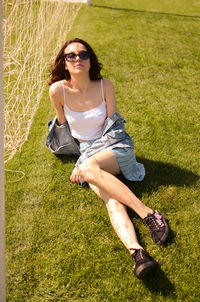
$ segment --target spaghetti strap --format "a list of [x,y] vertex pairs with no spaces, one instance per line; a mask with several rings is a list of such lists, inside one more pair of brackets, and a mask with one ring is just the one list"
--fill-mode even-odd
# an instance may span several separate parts
[[65,98],[66,100],[65,96],[65,93],[64,84],[62,80],[62,87],[63,91],[64,103],[66,106],[66,103]]
[[103,83],[103,77],[101,80],[101,89],[103,102],[105,102],[104,94]]

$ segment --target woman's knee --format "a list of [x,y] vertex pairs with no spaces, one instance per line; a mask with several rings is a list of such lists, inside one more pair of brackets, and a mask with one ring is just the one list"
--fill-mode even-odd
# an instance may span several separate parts
[[94,157],[91,157],[84,161],[79,167],[80,172],[81,176],[85,181],[89,183],[93,183],[95,178],[100,171],[100,167],[99,167],[98,163]]
[[107,207],[109,211],[114,212],[121,212],[126,211],[126,206],[121,203],[118,201],[114,199],[110,198],[106,204]]

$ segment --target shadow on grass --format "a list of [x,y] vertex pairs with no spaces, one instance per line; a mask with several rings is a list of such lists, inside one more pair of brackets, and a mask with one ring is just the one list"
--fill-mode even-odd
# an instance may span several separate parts
[[[126,184],[135,195],[141,200],[144,193],[150,195],[154,192],[158,190],[162,186],[168,188],[171,186],[174,187],[188,187],[196,183],[199,178],[199,176],[195,174],[190,171],[168,163],[164,163],[160,161],[155,161],[138,157],[137,156],[137,161],[143,163],[145,167],[146,172],[146,176],[142,182],[133,182],[127,181],[121,174],[119,177],[122,182]],[[170,233],[165,245],[167,245],[173,242],[175,238],[175,234],[171,228]],[[135,217],[139,217],[132,210],[128,208],[128,213],[131,220]],[[166,219],[167,224],[168,224],[170,228],[170,222]],[[139,236],[139,232],[137,232],[138,238]]]
[[69,155],[71,156],[65,155],[59,155],[55,154],[56,158],[57,158],[63,162],[63,163],[67,163],[74,162],[75,164],[76,160],[77,162],[78,156],[74,155]]
[[178,17],[193,18],[200,18],[200,16],[194,15],[195,16],[191,15],[188,15],[172,13],[159,12],[147,11],[143,10],[139,10],[128,8],[122,8],[106,6],[102,5],[98,5],[94,4],[95,5],[91,5],[94,7],[108,9],[112,10],[127,11],[131,11],[135,13],[149,14],[153,15],[157,15],[172,16]]
[[153,272],[147,275],[142,281],[145,285],[152,293],[157,294],[155,293],[161,294],[165,297],[169,296],[175,298],[176,296],[175,291],[175,287],[169,280],[161,269],[158,263],[157,265]]
[[137,161],[143,163],[145,167],[146,172],[146,176],[142,182],[135,182],[127,181],[121,174],[119,178],[122,181],[140,198],[143,193],[151,193],[154,191],[158,190],[160,186],[174,186],[179,187],[190,186],[195,183],[199,178],[199,176],[190,171],[168,163],[164,163],[160,161],[155,161],[138,157],[137,156]]

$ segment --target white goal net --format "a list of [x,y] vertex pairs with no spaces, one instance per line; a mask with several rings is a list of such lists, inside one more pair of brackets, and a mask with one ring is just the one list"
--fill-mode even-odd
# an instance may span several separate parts
[[[4,150],[5,158],[4,163],[12,158],[16,152],[20,152],[21,147],[27,138],[32,121],[45,87],[48,74],[49,65],[52,59],[57,53],[67,38],[67,35],[81,6],[81,3],[73,3],[61,0],[60,1],[32,0],[3,0],[3,44],[4,78],[4,118],[5,122],[4,139]],[[86,3],[88,1],[81,1]]]

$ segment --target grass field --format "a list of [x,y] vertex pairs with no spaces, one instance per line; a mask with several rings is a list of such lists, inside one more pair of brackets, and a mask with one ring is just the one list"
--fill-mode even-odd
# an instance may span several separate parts
[[[127,121],[126,130],[134,138],[135,152],[139,161],[144,163],[147,175],[142,183],[127,183],[135,194],[151,207],[165,213],[171,229],[170,239],[165,247],[154,246],[148,231],[139,218],[133,212],[129,211],[140,241],[144,247],[159,263],[155,273],[143,281],[137,279],[134,275],[134,267],[131,257],[113,231],[105,206],[101,200],[91,191],[70,183],[69,178],[76,159],[55,156],[44,146],[47,133],[47,122],[54,117],[54,112],[49,101],[47,85],[27,141],[20,152],[6,165],[7,169],[21,170],[27,175],[19,182],[6,184],[7,301],[19,302],[24,301],[111,302],[183,301],[196,302],[200,301],[200,279],[199,252],[200,248],[199,205],[199,146],[200,114],[199,79],[200,57],[200,3],[194,0],[188,1],[169,1],[93,0],[93,6],[83,5],[67,38],[78,37],[85,39],[92,45],[104,67],[102,75],[111,79],[115,86],[118,109]],[[17,178],[16,174],[8,173],[6,177],[7,181]]]

